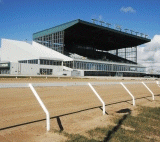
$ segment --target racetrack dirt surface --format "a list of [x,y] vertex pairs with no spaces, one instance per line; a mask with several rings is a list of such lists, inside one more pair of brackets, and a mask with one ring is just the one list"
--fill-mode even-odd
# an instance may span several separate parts
[[[138,105],[143,105],[155,107],[156,106],[160,106],[160,89],[155,82],[146,84],[152,90],[155,95],[155,101],[152,100],[152,96],[150,92],[146,89],[142,83],[136,84],[126,84],[126,86],[135,97],[136,106],[132,106],[132,100],[130,95],[126,91],[120,84],[116,85],[92,85],[99,94],[104,101],[106,105],[106,115],[102,115],[102,105],[93,92],[89,86],[75,86],[53,87],[35,87],[35,89],[44,103],[50,114],[51,120],[51,128],[50,132],[46,132],[46,118],[45,114],[29,88],[0,88],[0,113],[1,117],[0,126],[0,141],[6,142],[29,141],[39,141],[43,142],[56,141],[64,141],[67,139],[65,137],[54,132],[54,130],[62,130],[68,133],[82,133],[98,126],[107,126],[112,118],[114,113],[120,109],[129,108],[135,113],[134,110]],[[81,82],[79,81],[87,82],[106,81],[111,82],[118,81],[136,81],[140,82],[140,80],[136,80],[98,79],[73,79],[69,78],[65,79],[37,79],[4,79],[0,78],[0,83],[17,83],[44,82]]]

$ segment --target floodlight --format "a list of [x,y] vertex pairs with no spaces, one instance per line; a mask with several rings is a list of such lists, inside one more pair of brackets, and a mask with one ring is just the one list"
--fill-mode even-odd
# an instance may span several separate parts
[[141,37],[145,34],[141,33],[140,33]]
[[108,28],[110,28],[108,27],[112,25],[110,23],[106,23],[106,24]]
[[139,32],[134,32],[136,33],[136,37]]
[[95,25],[95,21],[99,21],[95,19],[91,19]]
[[119,29],[121,32],[122,29],[120,25],[116,25],[116,29]]
[[145,38],[149,37],[147,36],[149,35],[145,35]]
[[135,31],[131,30],[130,29],[131,33],[131,34]]
[[130,29],[124,29],[127,34],[127,31]]
[[102,27],[102,23],[106,23],[103,21],[99,21],[101,24]]

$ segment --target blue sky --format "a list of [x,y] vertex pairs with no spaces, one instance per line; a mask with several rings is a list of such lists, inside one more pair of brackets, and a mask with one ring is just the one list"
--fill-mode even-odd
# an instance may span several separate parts
[[160,35],[160,0],[23,0],[0,0],[0,38],[4,38],[18,40],[25,40],[32,41],[32,34],[39,31],[70,21],[76,19],[80,19],[91,22],[92,18],[100,19],[108,23],[121,25],[123,29],[127,28],[147,34],[148,34],[151,39],[156,35]]

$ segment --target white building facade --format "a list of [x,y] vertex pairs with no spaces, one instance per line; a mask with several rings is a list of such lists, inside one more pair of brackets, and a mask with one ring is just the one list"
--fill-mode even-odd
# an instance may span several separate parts
[[0,74],[22,75],[50,75],[59,76],[63,75],[63,71],[65,70],[65,75],[66,75],[70,76],[72,70],[68,71],[66,68],[68,67],[63,67],[63,61],[73,61],[73,59],[66,56],[56,51],[50,49],[33,41],[32,44],[27,43],[23,41],[18,41],[6,39],[2,39],[1,53],[0,70]]
[[138,65],[123,63],[104,61],[90,60],[86,58],[80,56],[72,57],[67,56],[59,52],[49,48],[43,45],[33,41],[32,44],[30,44],[24,41],[18,41],[6,39],[2,39],[1,52],[0,70],[0,74],[21,75],[42,75],[63,76],[88,76],[88,74],[94,75],[98,72],[102,75],[112,76],[116,75],[117,76],[123,76],[124,73],[134,73],[132,74],[139,73],[145,73],[145,67]]

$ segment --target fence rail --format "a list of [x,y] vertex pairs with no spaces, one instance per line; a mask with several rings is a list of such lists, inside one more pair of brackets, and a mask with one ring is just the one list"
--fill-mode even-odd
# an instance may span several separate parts
[[[48,87],[65,86],[82,86],[86,85],[90,87],[97,97],[101,102],[103,106],[103,116],[105,113],[105,103],[103,99],[101,98],[101,94],[99,95],[94,88],[94,86],[99,85],[122,85],[123,87],[128,93],[132,98],[133,102],[133,107],[135,104],[135,97],[133,95],[125,85],[128,84],[143,84],[145,87],[152,95],[153,101],[154,99],[154,95],[150,88],[146,85],[150,83],[154,84],[153,83],[160,87],[159,85],[160,83],[159,81],[148,81],[144,82],[122,82],[93,82],[87,83],[89,82],[70,82],[52,83],[20,83],[0,83],[0,88],[21,88],[25,87],[25,88],[29,87],[32,91],[36,98],[46,115],[47,129],[48,132],[50,129],[50,117],[49,112],[45,106],[43,102],[34,88],[35,87]],[[54,95],[54,92],[53,93]]]
[[[56,87],[61,86],[81,86],[88,85],[88,82],[62,82],[60,83],[33,83],[31,84],[35,87],[53,87],[58,86]],[[28,87],[28,84],[30,83],[0,83],[0,88],[19,88]],[[89,82],[93,85],[116,85],[120,84],[120,82]],[[123,84],[141,84],[142,82],[123,82]],[[148,82],[144,82],[146,84],[151,83],[155,83],[155,81],[152,81]]]

